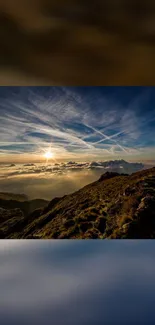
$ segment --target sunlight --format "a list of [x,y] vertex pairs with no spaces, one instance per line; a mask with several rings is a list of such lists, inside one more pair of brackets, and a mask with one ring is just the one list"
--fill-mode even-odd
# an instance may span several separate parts
[[49,150],[45,152],[44,156],[47,160],[50,159],[54,158],[54,153],[50,150]]

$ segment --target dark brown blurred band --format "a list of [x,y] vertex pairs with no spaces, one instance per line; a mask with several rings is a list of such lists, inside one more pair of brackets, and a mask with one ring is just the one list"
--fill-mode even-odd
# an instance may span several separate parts
[[50,0],[0,0],[0,85],[98,85],[155,85],[155,2],[152,0],[107,0],[103,1],[99,0],[94,1],[82,0]]

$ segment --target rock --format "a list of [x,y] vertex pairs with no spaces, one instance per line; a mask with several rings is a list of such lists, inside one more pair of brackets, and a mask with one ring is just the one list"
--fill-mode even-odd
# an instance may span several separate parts
[[132,187],[128,185],[125,189],[125,190],[123,194],[123,196],[128,196],[132,195],[136,192],[136,188],[134,187]]
[[[154,206],[155,209],[155,197],[147,195],[146,197],[142,198],[140,203],[137,209],[137,213],[139,211],[145,210],[149,208],[151,211]],[[152,210],[151,213],[153,212]]]
[[99,233],[97,229],[91,229],[89,230],[85,233],[86,237],[86,238],[93,239],[98,239],[99,237]]
[[122,227],[122,229],[124,233],[128,232],[130,225],[130,221],[129,223],[125,223]]
[[102,181],[112,178],[117,177],[115,176],[120,176],[120,174],[116,172],[106,172],[106,173],[102,175],[99,179],[99,182]]

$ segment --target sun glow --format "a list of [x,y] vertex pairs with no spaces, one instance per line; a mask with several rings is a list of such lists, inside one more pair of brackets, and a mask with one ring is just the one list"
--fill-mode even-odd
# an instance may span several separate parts
[[54,158],[54,153],[50,150],[49,150],[45,152],[44,156],[47,160],[50,159]]

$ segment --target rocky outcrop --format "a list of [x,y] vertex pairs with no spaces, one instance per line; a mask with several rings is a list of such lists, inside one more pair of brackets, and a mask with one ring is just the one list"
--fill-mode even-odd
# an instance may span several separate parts
[[107,172],[102,175],[101,176],[99,179],[99,183],[101,180],[101,182],[105,180],[107,180],[111,178],[113,178],[120,175],[119,173],[113,172]]

